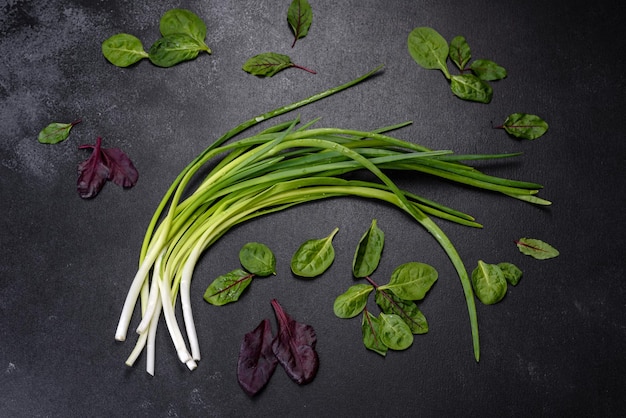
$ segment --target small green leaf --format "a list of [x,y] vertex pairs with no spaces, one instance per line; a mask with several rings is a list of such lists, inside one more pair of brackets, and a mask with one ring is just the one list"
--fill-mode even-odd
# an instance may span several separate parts
[[104,41],[101,47],[104,57],[112,64],[119,67],[127,67],[135,63],[144,58],[148,58],[149,54],[145,51],[141,42],[138,38],[132,35],[124,33],[120,33],[112,36]]
[[418,307],[413,301],[401,299],[392,293],[379,289],[376,293],[375,298],[376,302],[383,312],[389,314],[395,314],[399,316],[404,320],[411,330],[412,334],[424,334],[428,332],[428,323],[425,317]]
[[558,256],[560,254],[558,250],[549,244],[542,241],[538,239],[526,238],[521,238],[520,240],[516,241],[516,245],[523,254],[531,256],[536,259],[540,259],[540,260],[553,258]]
[[471,51],[469,46],[464,36],[455,36],[450,43],[449,52],[449,56],[452,61],[459,69],[459,70],[464,71],[465,67],[471,58]]
[[522,270],[518,268],[518,267],[511,263],[506,262],[502,262],[497,264],[502,271],[507,282],[514,286],[518,284],[523,274]]
[[389,290],[402,299],[409,300],[421,300],[436,281],[438,277],[437,271],[430,265],[418,262],[411,262],[398,266],[394,271],[388,284],[377,287],[380,290]]
[[447,41],[434,29],[427,27],[419,27],[412,30],[408,37],[408,50],[413,59],[421,66],[426,69],[438,69],[443,72],[447,79],[450,79],[450,74],[447,66],[447,62],[449,51],[449,47]]
[[366,232],[361,238],[357,247],[353,260],[353,275],[357,278],[363,278],[369,276],[375,271],[379,264],[384,244],[384,233],[378,226],[375,218]]
[[384,344],[380,338],[381,334],[380,329],[380,322],[379,318],[373,315],[366,310],[363,313],[361,329],[362,327],[362,336],[363,342],[366,348],[375,352],[385,357],[388,350],[388,346]]
[[496,264],[488,264],[479,259],[478,265],[473,271],[471,275],[472,286],[477,297],[484,304],[489,305],[497,303],[503,299],[507,291],[507,282],[501,269]]
[[450,86],[453,93],[458,97],[465,100],[483,103],[488,103],[491,101],[493,93],[492,87],[488,84],[472,74],[462,74],[460,75],[453,75],[451,78],[451,82]]
[[386,314],[381,312],[379,316],[380,330],[380,339],[386,346],[393,350],[402,350],[406,349],[412,345],[414,338],[410,328],[409,327],[400,316],[393,314]]
[[333,309],[336,316],[340,318],[351,318],[360,314],[365,308],[369,294],[375,288],[368,284],[357,284],[348,288],[347,291],[337,297],[334,302]]
[[70,123],[61,123],[55,122],[48,125],[38,133],[38,142],[46,144],[55,144],[66,140],[69,136],[71,130],[76,124],[80,123],[80,120]]
[[332,241],[339,229],[335,228],[327,237],[320,239],[312,239],[303,243],[295,253],[291,260],[291,269],[294,274],[303,277],[315,277],[320,275],[330,267],[335,257],[335,253]]
[[281,70],[294,66],[294,65],[289,56],[272,52],[266,52],[254,56],[246,61],[243,66],[243,70],[251,74],[259,76],[271,77]]
[[491,60],[480,59],[473,61],[470,65],[470,69],[476,76],[482,80],[487,81],[493,81],[502,79],[506,77],[507,73],[506,69],[500,66]]
[[160,67],[171,67],[182,62],[195,59],[202,48],[195,40],[188,35],[184,34],[171,34],[158,39],[151,47],[149,53],[149,58],[152,63]]
[[236,269],[224,275],[217,277],[208,287],[205,292],[203,297],[206,302],[218,306],[237,301],[242,293],[248,286],[251,283],[253,275],[241,269]]
[[206,45],[205,41],[207,30],[206,26],[201,18],[190,10],[174,8],[168,11],[164,14],[160,20],[160,31],[163,37],[176,34],[184,34],[189,36],[196,41],[201,50],[205,51],[210,54],[211,52],[210,48]]
[[276,273],[276,259],[272,251],[264,244],[256,242],[251,242],[244,245],[239,252],[239,259],[244,269],[253,274],[259,276],[268,276]]
[[514,113],[509,115],[501,127],[509,134],[519,138],[533,140],[542,136],[548,129],[548,124],[538,116],[524,113]]
[[312,19],[313,15],[311,7],[307,0],[293,0],[288,9],[287,20],[294,34],[294,39],[291,47],[295,46],[296,41],[306,36],[312,23]]

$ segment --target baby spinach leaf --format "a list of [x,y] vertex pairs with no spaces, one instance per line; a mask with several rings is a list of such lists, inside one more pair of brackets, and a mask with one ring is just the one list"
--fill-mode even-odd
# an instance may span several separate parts
[[80,119],[70,123],[59,123],[57,122],[51,123],[39,132],[38,137],[38,142],[46,144],[55,144],[66,140],[69,136],[71,129],[77,124],[81,122]]
[[264,244],[256,242],[251,242],[244,245],[239,252],[239,259],[244,269],[253,274],[259,276],[268,276],[276,273],[276,259],[272,251]]
[[170,34],[159,39],[152,45],[149,51],[149,58],[152,63],[161,67],[171,67],[182,62],[195,59],[200,51],[202,50],[202,46],[195,40],[188,35],[184,34]]
[[524,273],[518,267],[511,263],[506,262],[502,262],[497,264],[497,265],[502,271],[507,282],[514,286],[516,286]]
[[460,71],[464,71],[467,64],[471,58],[471,51],[469,46],[464,36],[455,36],[450,43],[449,52],[449,56],[452,61],[457,67]]
[[413,59],[421,66],[426,69],[436,69],[441,70],[447,79],[450,79],[450,74],[447,65],[449,50],[448,42],[435,30],[429,27],[419,27],[412,30],[408,37],[408,50]]
[[303,243],[294,254],[291,260],[291,269],[293,273],[299,276],[309,278],[319,276],[330,267],[335,257],[335,253],[332,241],[339,228],[335,228],[327,237],[320,239],[312,239]]
[[264,388],[275,371],[278,361],[272,350],[273,339],[270,323],[268,319],[264,319],[254,330],[244,335],[239,354],[237,368],[237,375],[238,381],[243,390],[250,396],[256,395],[260,390]]
[[278,332],[272,344],[272,349],[278,361],[293,381],[299,384],[306,384],[313,380],[317,372],[319,365],[319,360],[318,355],[315,349],[317,339],[315,331],[312,326],[301,323],[296,321],[286,313],[275,298],[271,302],[273,308],[278,322]]
[[460,75],[455,75],[451,76],[451,80],[450,87],[453,93],[458,97],[465,100],[483,103],[488,103],[492,100],[493,91],[492,87],[488,84],[472,74],[462,74]]
[[297,40],[306,36],[307,35],[311,25],[313,15],[311,7],[307,0],[293,0],[288,8],[287,19],[290,26],[294,34],[294,39],[292,44],[292,48],[294,47]]
[[368,296],[374,288],[372,285],[366,284],[357,284],[348,288],[347,291],[337,297],[334,302],[333,309],[336,316],[340,318],[351,318],[360,314],[364,309],[367,303]]
[[218,277],[207,287],[203,297],[206,302],[216,306],[220,306],[237,301],[243,292],[249,285],[252,281],[253,275],[241,269],[237,269]]
[[501,126],[495,127],[504,129],[508,133],[518,138],[533,140],[542,136],[548,129],[548,124],[542,119],[539,116],[525,113],[514,113],[509,115]]
[[207,27],[201,18],[190,10],[176,8],[167,11],[160,19],[160,31],[163,37],[176,34],[184,34],[194,39],[199,46],[200,50],[205,51],[210,54],[211,52],[210,48],[206,45],[205,40],[207,31]]
[[472,286],[477,297],[484,304],[489,305],[497,303],[503,299],[507,291],[507,282],[501,269],[496,264],[488,264],[479,259],[478,265],[473,271],[471,275]]
[[294,64],[289,56],[272,52],[266,52],[254,56],[247,60],[242,67],[243,70],[253,75],[271,77],[280,71],[290,67],[297,68],[315,74],[316,72],[302,66]]
[[376,302],[383,312],[389,314],[395,314],[399,316],[404,320],[411,330],[412,334],[424,334],[428,332],[428,323],[425,317],[418,307],[413,301],[401,299],[392,293],[379,289],[376,293],[375,298]]
[[374,219],[366,232],[361,238],[357,247],[353,260],[353,275],[357,278],[363,278],[369,276],[375,271],[379,264],[384,244],[384,233],[377,225],[376,219]]
[[377,290],[389,290],[400,298],[407,300],[421,300],[439,277],[437,271],[430,265],[418,262],[410,262],[401,265],[395,269],[388,284],[379,286]]
[[406,349],[412,345],[414,338],[410,328],[400,316],[393,314],[386,314],[381,312],[379,316],[379,329],[381,341],[389,348],[393,350],[402,350]]
[[389,348],[382,342],[381,337],[380,326],[380,322],[379,318],[375,316],[365,309],[363,313],[362,323],[361,325],[363,342],[366,348],[375,352],[385,357]]
[[487,81],[493,81],[502,79],[506,77],[507,73],[506,69],[500,66],[494,62],[490,60],[483,59],[479,59],[474,61],[470,65],[470,69],[476,76],[482,80]]
[[540,260],[553,258],[558,256],[560,254],[558,250],[549,244],[538,239],[526,238],[522,238],[515,242],[518,248],[523,254],[531,256],[536,259],[540,259]]
[[145,51],[141,42],[138,38],[132,35],[124,33],[120,33],[110,37],[103,42],[101,47],[104,57],[112,64],[118,67],[127,67],[139,61],[144,58],[148,58],[149,54]]

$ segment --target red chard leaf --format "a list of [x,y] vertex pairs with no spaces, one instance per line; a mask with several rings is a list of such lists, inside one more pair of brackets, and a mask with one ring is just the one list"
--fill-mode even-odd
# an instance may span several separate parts
[[297,322],[293,319],[285,312],[276,299],[272,299],[271,304],[274,309],[278,324],[278,333],[273,342],[272,347],[274,354],[289,376],[293,381],[299,384],[305,384],[312,381],[316,374],[319,366],[319,359],[315,347],[317,340],[315,330],[309,325]]
[[128,156],[118,148],[108,148],[110,149],[103,148],[102,151],[106,158],[107,164],[110,170],[108,179],[112,181],[119,186],[125,188],[129,188],[135,185],[138,179],[138,173],[132,162]]
[[256,395],[260,390],[264,388],[273,374],[277,364],[277,360],[272,350],[272,344],[273,338],[269,321],[265,318],[257,327],[256,329],[246,334],[241,345],[237,368],[237,373],[238,381],[243,390],[250,396]]

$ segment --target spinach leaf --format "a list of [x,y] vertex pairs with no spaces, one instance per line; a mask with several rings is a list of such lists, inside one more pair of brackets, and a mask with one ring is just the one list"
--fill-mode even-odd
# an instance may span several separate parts
[[488,103],[492,100],[493,90],[491,86],[473,74],[462,74],[451,76],[450,83],[450,87],[453,93],[458,97],[465,100],[483,103]]
[[388,346],[384,344],[381,339],[380,322],[379,318],[370,313],[367,309],[364,309],[361,327],[362,331],[362,339],[366,348],[375,352],[385,357],[388,350]]
[[160,67],[171,67],[182,62],[195,59],[200,51],[202,50],[202,46],[195,40],[188,35],[184,34],[170,34],[159,39],[152,45],[149,51],[149,58],[152,63]]
[[127,67],[139,61],[144,58],[148,58],[149,54],[145,50],[140,40],[136,37],[132,35],[124,33],[120,33],[110,37],[103,42],[101,47],[104,57],[112,64],[118,67]]
[[388,347],[393,350],[402,350],[406,349],[412,345],[414,338],[410,328],[400,316],[393,314],[386,314],[381,312],[379,316],[379,328],[381,341]]
[[256,395],[260,390],[264,388],[275,371],[278,361],[272,350],[273,337],[270,324],[268,319],[264,319],[254,330],[244,335],[239,354],[237,368],[237,375],[238,381],[243,390],[250,396]]
[[244,245],[239,252],[239,260],[244,269],[257,276],[268,276],[276,273],[276,259],[272,251],[264,244],[256,242],[251,242]]
[[439,277],[437,271],[430,265],[418,262],[410,262],[401,265],[395,269],[388,284],[379,286],[377,290],[389,290],[399,297],[406,300],[421,300]]
[[312,239],[303,243],[294,254],[291,260],[291,269],[293,273],[299,276],[309,278],[319,276],[330,267],[335,257],[335,253],[332,241],[339,228],[335,228],[327,237],[320,239]]
[[203,297],[206,302],[216,306],[220,306],[237,301],[243,292],[249,285],[252,281],[253,275],[241,269],[237,269],[218,277],[207,287]]
[[70,123],[59,123],[57,122],[51,123],[39,132],[38,137],[38,142],[46,144],[55,144],[66,140],[69,136],[71,129],[77,124],[81,122],[80,119]]
[[515,242],[517,246],[521,253],[531,256],[536,259],[544,260],[556,257],[560,254],[558,250],[549,244],[538,239],[526,238],[522,238]]
[[294,47],[297,40],[306,36],[307,35],[311,25],[313,15],[311,7],[307,0],[293,0],[288,8],[287,19],[290,26],[294,34],[294,39],[292,44],[292,48]]
[[404,320],[411,330],[412,334],[424,334],[428,332],[428,324],[425,317],[418,307],[413,301],[401,299],[392,293],[379,289],[376,293],[375,298],[376,302],[383,312],[389,314],[395,314],[399,316]]
[[201,18],[191,11],[186,9],[180,9],[176,8],[167,11],[160,19],[160,31],[163,37],[167,37],[168,35],[183,34],[187,35],[196,41],[199,46],[200,50],[205,51],[210,54],[211,52],[210,48],[206,45],[205,41],[207,30],[206,25]]
[[469,46],[464,36],[455,36],[450,43],[449,52],[449,56],[452,61],[457,67],[460,71],[464,71],[467,64],[471,58],[471,51]]
[[447,79],[450,79],[450,74],[447,65],[447,60],[449,52],[449,47],[447,41],[434,29],[427,27],[419,27],[412,30],[408,37],[408,50],[413,59],[421,66],[426,69],[436,69],[441,70]]
[[506,262],[502,262],[497,264],[497,265],[502,271],[507,282],[515,287],[518,283],[524,273],[518,267],[511,263]]
[[507,282],[501,269],[496,264],[488,264],[479,259],[478,265],[473,271],[471,275],[472,286],[479,300],[484,304],[489,305],[497,303],[503,299],[507,291]]
[[384,232],[379,228],[378,228],[376,219],[374,219],[366,232],[361,238],[357,247],[353,260],[353,275],[357,278],[363,278],[369,276],[375,271],[378,266],[384,245]]
[[253,56],[246,61],[242,67],[243,70],[253,75],[271,77],[280,71],[291,67],[296,68],[315,74],[316,72],[305,67],[294,64],[289,56],[272,52],[266,52]]
[[521,113],[513,113],[507,117],[503,124],[497,127],[505,130],[506,132],[515,137],[524,139],[533,140],[542,136],[548,129],[548,124],[543,119],[536,115]]
[[364,309],[367,303],[368,296],[374,288],[372,285],[366,284],[358,284],[349,287],[347,291],[337,297],[334,302],[333,309],[336,316],[340,318],[351,318],[360,314]]
[[471,71],[480,79],[486,81],[493,81],[502,79],[506,77],[507,73],[506,69],[500,66],[493,61],[484,59],[479,59],[472,62],[470,66]]

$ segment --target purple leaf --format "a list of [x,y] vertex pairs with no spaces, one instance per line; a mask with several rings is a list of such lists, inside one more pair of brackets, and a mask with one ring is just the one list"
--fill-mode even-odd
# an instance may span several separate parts
[[237,368],[237,375],[239,383],[242,388],[249,396],[253,396],[259,392],[268,382],[275,370],[277,364],[277,360],[272,350],[272,344],[273,338],[269,321],[265,318],[256,329],[246,334],[241,345]]
[[78,165],[78,170],[79,175],[77,185],[77,190],[81,198],[86,199],[95,197],[103,187],[108,178],[110,170],[103,161],[101,150],[101,138],[98,136],[95,146],[91,145],[83,145],[78,148],[82,149],[87,148],[93,148],[93,151],[90,157]]
[[118,148],[103,148],[102,150],[110,170],[108,179],[112,181],[119,186],[125,188],[129,188],[135,185],[138,179],[138,173],[132,162],[128,156]]
[[279,362],[286,371],[289,377],[298,384],[306,384],[313,380],[318,369],[319,365],[319,359],[315,347],[317,340],[315,330],[310,326],[293,320],[282,308],[275,298],[271,302],[275,312],[278,324],[278,333],[274,340],[272,347],[274,353]]

